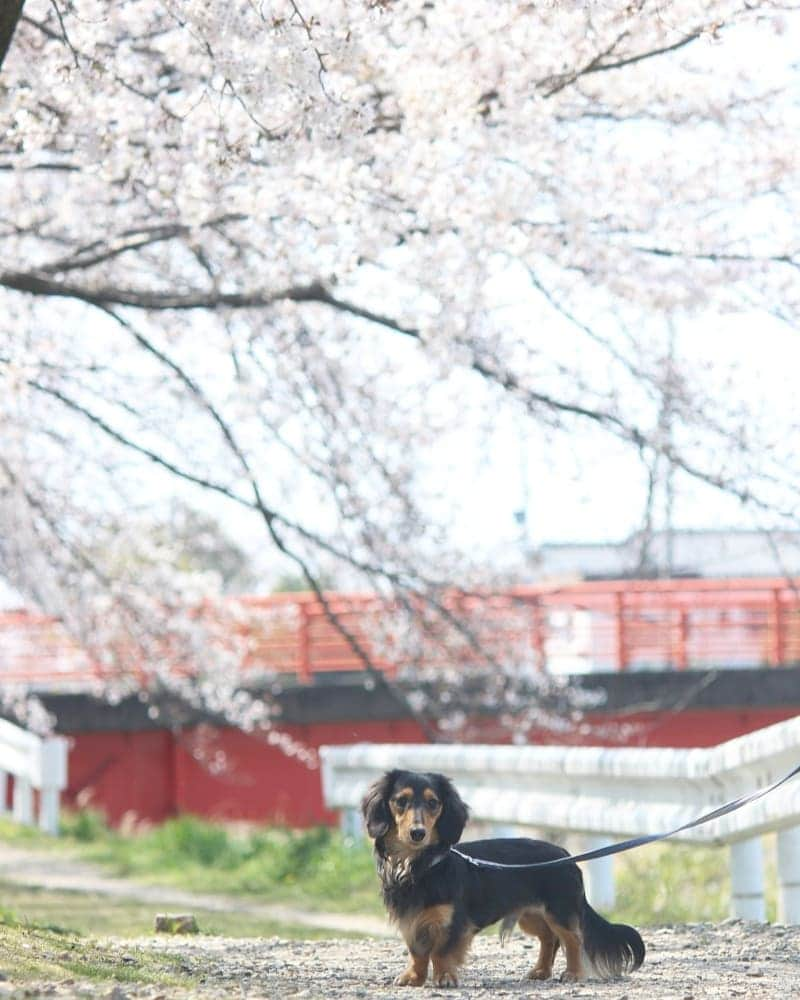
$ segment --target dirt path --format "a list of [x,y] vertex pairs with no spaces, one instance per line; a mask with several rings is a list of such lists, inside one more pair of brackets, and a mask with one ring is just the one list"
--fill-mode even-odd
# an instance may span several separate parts
[[153,904],[154,908],[190,910],[194,908],[215,912],[243,913],[273,921],[292,925],[379,936],[388,936],[392,933],[385,920],[363,915],[303,911],[287,905],[254,902],[238,897],[196,893],[164,886],[152,886],[107,874],[99,868],[68,854],[42,852],[0,843],[0,881],[54,890],[77,891],[128,899]]
[[406,965],[400,942],[379,939],[290,942],[278,939],[168,938],[119,941],[118,947],[125,951],[154,949],[180,954],[182,970],[199,978],[202,985],[192,991],[126,985],[93,989],[71,983],[27,986],[24,992],[8,993],[0,982],[0,997],[18,998],[45,997],[55,1000],[178,1000],[332,1000],[408,1000],[441,997],[451,1000],[485,1000],[501,998],[528,1000],[710,1000],[792,1000],[800,995],[800,929],[730,922],[722,925],[688,925],[644,931],[649,954],[643,967],[631,976],[607,982],[562,983],[557,980],[536,984],[522,977],[534,961],[535,948],[519,935],[502,949],[496,934],[487,932],[475,941],[472,956],[458,989],[437,989],[427,985],[422,991],[392,986],[393,976]]
[[[695,925],[645,931],[648,956],[642,968],[631,976],[613,981],[563,984],[557,980],[539,984],[522,978],[534,961],[536,949],[519,933],[502,949],[497,935],[488,930],[475,941],[472,960],[465,969],[460,988],[443,990],[427,987],[422,995],[477,1000],[490,997],[601,998],[605,1000],[778,1000],[800,997],[800,928],[782,928],[736,922],[719,925]],[[392,978],[406,966],[400,942],[381,940],[348,942],[332,941],[290,943],[274,940],[242,944],[219,941],[215,943],[194,940],[181,945],[188,965],[196,970],[207,969],[209,985],[237,987],[241,995],[288,1000],[292,998],[403,998],[411,1000],[420,994],[412,989],[392,987]]]

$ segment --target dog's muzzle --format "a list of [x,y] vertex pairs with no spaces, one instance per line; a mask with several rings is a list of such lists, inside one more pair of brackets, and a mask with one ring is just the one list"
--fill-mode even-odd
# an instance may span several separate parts
[[413,842],[419,843],[425,839],[426,834],[426,830],[423,828],[412,828],[410,831],[410,837]]

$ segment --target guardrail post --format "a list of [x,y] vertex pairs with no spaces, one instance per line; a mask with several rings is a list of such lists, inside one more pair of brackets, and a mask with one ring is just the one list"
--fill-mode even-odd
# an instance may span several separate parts
[[[614,907],[616,900],[613,857],[605,857],[586,862],[582,865],[586,889],[586,895],[589,902],[594,908],[601,910],[608,910]],[[586,835],[583,839],[582,850],[587,851],[602,847],[613,841],[613,837],[605,835]]]
[[730,845],[731,895],[731,916],[743,919],[764,922],[766,917],[764,897],[763,853],[760,836],[747,840],[738,841]]
[[800,924],[800,827],[794,827],[779,832],[777,836],[778,891],[778,920],[785,924]]
[[8,780],[8,773],[0,768],[0,816],[6,815],[8,811],[7,808]]
[[49,786],[42,789],[40,793],[39,812],[39,828],[44,832],[53,835],[57,835],[59,830],[60,800],[60,792],[58,788]]
[[24,825],[33,825],[33,788],[30,779],[15,774],[14,780],[12,804],[12,814],[14,821]]
[[60,796],[61,790],[67,786],[67,769],[68,745],[65,737],[52,737],[43,740],[40,749],[40,771],[37,784],[40,790],[38,826],[41,830],[52,835],[58,835]]
[[352,838],[357,840],[362,838],[364,833],[364,829],[360,810],[355,808],[347,808],[340,811],[339,822],[339,829],[343,836]]

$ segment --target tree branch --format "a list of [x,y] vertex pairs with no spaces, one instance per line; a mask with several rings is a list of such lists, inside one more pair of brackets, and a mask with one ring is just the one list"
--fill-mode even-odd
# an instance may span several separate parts
[[731,253],[714,251],[704,252],[696,252],[664,247],[649,247],[634,244],[631,248],[635,251],[661,257],[685,259],[718,263],[736,262],[758,264],[783,264],[800,270],[800,263],[797,252],[769,255],[757,255],[742,253]]
[[[214,290],[195,290],[183,293],[149,291],[108,286],[89,287],[56,280],[48,276],[45,270],[32,272],[0,271],[0,286],[16,291],[39,296],[69,298],[101,308],[121,306],[151,311],[175,310],[180,311],[227,308],[241,309],[269,307],[280,301],[337,303],[321,283],[313,282],[307,285],[290,286],[272,293],[257,290],[235,293],[225,293]],[[370,318],[366,311],[361,311],[365,318]],[[347,311],[355,312],[357,307],[351,307]]]
[[[385,327],[421,342],[420,330],[403,324],[392,318],[335,297],[318,280],[306,285],[290,286],[272,293],[258,291],[231,293],[199,290],[182,294],[140,291],[113,287],[88,288],[51,279],[40,272],[1,272],[0,286],[35,295],[69,297],[100,308],[107,312],[114,306],[124,306],[151,311],[232,308],[237,309],[269,307],[280,301],[313,302],[326,305],[336,310]],[[470,367],[484,378],[522,396],[530,403],[537,403],[558,411],[584,417],[628,431],[627,437],[638,445],[642,439],[638,432],[632,434],[619,419],[612,414],[573,403],[566,403],[524,387],[512,373],[498,371],[474,356]]]
[[704,25],[694,29],[676,42],[612,61],[604,61],[616,48],[619,43],[628,33],[624,32],[607,48],[594,56],[587,64],[568,73],[546,78],[537,85],[543,89],[543,96],[549,98],[574,83],[582,77],[590,74],[618,69],[677,50],[693,42],[709,30],[709,26]]
[[[390,317],[337,298],[318,280],[306,285],[290,286],[272,293],[257,291],[230,293],[198,290],[181,294],[141,291],[111,287],[87,288],[57,281],[38,272],[0,272],[0,286],[35,295],[69,297],[100,308],[108,314],[115,305],[155,311],[231,308],[238,309],[269,307],[280,301],[318,303],[379,325],[423,343],[419,329],[404,325]],[[537,406],[545,407],[553,412],[588,419],[639,449],[645,447],[658,449],[641,430],[612,412],[559,399],[525,386],[513,372],[501,369],[480,357],[474,347],[466,343],[472,354],[468,367],[487,381],[516,396],[530,410]],[[221,493],[257,511],[259,507],[223,486],[192,475],[174,464],[126,439],[95,416],[82,412],[113,437],[183,478]],[[666,457],[691,477],[737,497],[742,502],[763,506],[750,492],[724,477],[704,472],[674,453]],[[280,518],[281,522],[319,545],[323,540],[312,536],[301,527]],[[798,266],[789,256],[763,259]],[[639,248],[645,251],[670,255],[672,251],[655,248]],[[726,254],[699,255],[708,259],[724,259]],[[83,410],[72,401],[63,398],[64,404]],[[323,545],[336,556],[343,557],[329,545]],[[35,386],[56,396],[56,390]],[[362,565],[357,567],[371,573],[371,567]]]
[[[43,266],[39,269],[42,274],[59,274],[78,269],[86,269],[109,260],[126,252],[139,250],[151,245],[190,235],[192,227],[178,223],[167,225],[156,225],[124,231],[117,240],[111,242],[99,241],[78,249],[72,253]],[[247,217],[240,214],[230,214],[209,220],[196,228],[200,230],[220,226],[229,222],[242,221]]]

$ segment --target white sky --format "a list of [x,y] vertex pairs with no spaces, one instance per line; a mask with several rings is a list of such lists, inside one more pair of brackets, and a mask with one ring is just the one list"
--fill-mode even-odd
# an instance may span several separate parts
[[[456,516],[457,533],[462,544],[483,547],[505,561],[518,546],[520,531],[513,514],[527,504],[528,537],[533,546],[549,541],[619,541],[642,525],[645,490],[644,473],[632,450],[589,428],[570,437],[560,435],[554,444],[547,443],[529,423],[509,419],[499,422],[493,440],[482,448],[478,471],[470,475],[467,456],[458,477],[449,481],[464,500]],[[784,438],[799,416],[797,374],[800,370],[800,338],[777,320],[742,315],[722,318],[714,322],[694,320],[676,330],[676,357],[692,365],[710,365],[704,381],[717,384],[733,403],[738,395],[745,410],[758,414],[765,425]],[[738,501],[678,476],[672,524],[680,528],[760,527]],[[656,527],[664,527],[663,492],[657,501]]]

